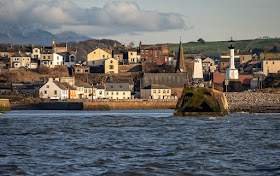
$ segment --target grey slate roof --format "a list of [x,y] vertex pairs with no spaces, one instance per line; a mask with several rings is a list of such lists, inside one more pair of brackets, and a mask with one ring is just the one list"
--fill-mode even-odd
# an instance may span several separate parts
[[180,87],[184,87],[184,84],[187,84],[188,82],[187,74],[185,73],[144,73],[143,77],[141,80],[141,88],[149,86],[153,84],[163,85],[171,88]]
[[67,87],[62,84],[61,83],[57,81],[53,81],[59,88],[63,90],[67,90]]
[[100,89],[104,89],[106,88],[102,85],[93,85],[94,88]]
[[144,87],[144,89],[170,89],[170,88],[164,85],[154,84],[149,85],[151,86]]
[[129,84],[127,83],[107,83],[105,84],[106,90],[107,91],[131,91],[129,87]]
[[78,87],[91,88],[93,87],[90,85],[91,84],[81,82],[77,82],[74,84]]
[[129,77],[112,77],[109,79],[109,83],[129,83],[131,85],[135,84],[134,83],[133,78]]

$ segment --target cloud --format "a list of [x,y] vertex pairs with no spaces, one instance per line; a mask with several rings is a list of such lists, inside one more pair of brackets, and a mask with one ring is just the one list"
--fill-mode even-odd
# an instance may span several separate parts
[[116,35],[122,33],[137,33],[148,32],[165,31],[175,29],[182,29],[186,27],[184,16],[176,13],[163,13],[155,11],[141,9],[136,2],[125,2],[119,1],[107,3],[104,7],[80,8],[72,0],[55,0],[49,1],[37,0],[32,2],[25,0],[0,0],[0,23],[13,23],[27,25],[37,26],[46,30],[59,32],[63,30],[69,30],[93,36],[97,36]]

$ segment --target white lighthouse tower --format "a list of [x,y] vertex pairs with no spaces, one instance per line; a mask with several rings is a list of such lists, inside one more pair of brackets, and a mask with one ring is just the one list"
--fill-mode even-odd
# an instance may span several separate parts
[[230,50],[229,55],[230,53],[229,63],[229,67],[226,71],[226,80],[237,80],[239,79],[239,75],[238,71],[235,67],[234,56],[234,42],[236,42],[232,40],[232,37],[230,42],[229,40],[230,44],[230,46],[228,47]]

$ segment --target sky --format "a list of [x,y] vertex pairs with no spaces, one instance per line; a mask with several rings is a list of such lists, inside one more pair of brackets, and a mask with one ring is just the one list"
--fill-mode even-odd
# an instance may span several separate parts
[[200,37],[207,41],[213,41],[228,40],[232,37],[237,40],[248,39],[252,39],[265,36],[275,37],[279,37],[280,25],[279,21],[280,15],[280,0],[0,0],[0,25],[9,23],[21,25],[26,28],[31,29],[43,29],[54,33],[58,33],[66,31],[71,31],[88,36],[95,39],[101,39],[103,38],[116,40],[128,44],[133,41],[137,45],[141,39],[143,44],[167,43],[178,43],[181,36],[182,42],[197,41]]

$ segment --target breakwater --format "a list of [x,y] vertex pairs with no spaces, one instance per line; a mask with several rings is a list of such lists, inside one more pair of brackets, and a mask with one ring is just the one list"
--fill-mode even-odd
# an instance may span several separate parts
[[240,112],[259,113],[280,113],[280,94],[266,93],[245,92],[232,92],[230,93],[226,93],[226,97],[227,99],[230,112]]

